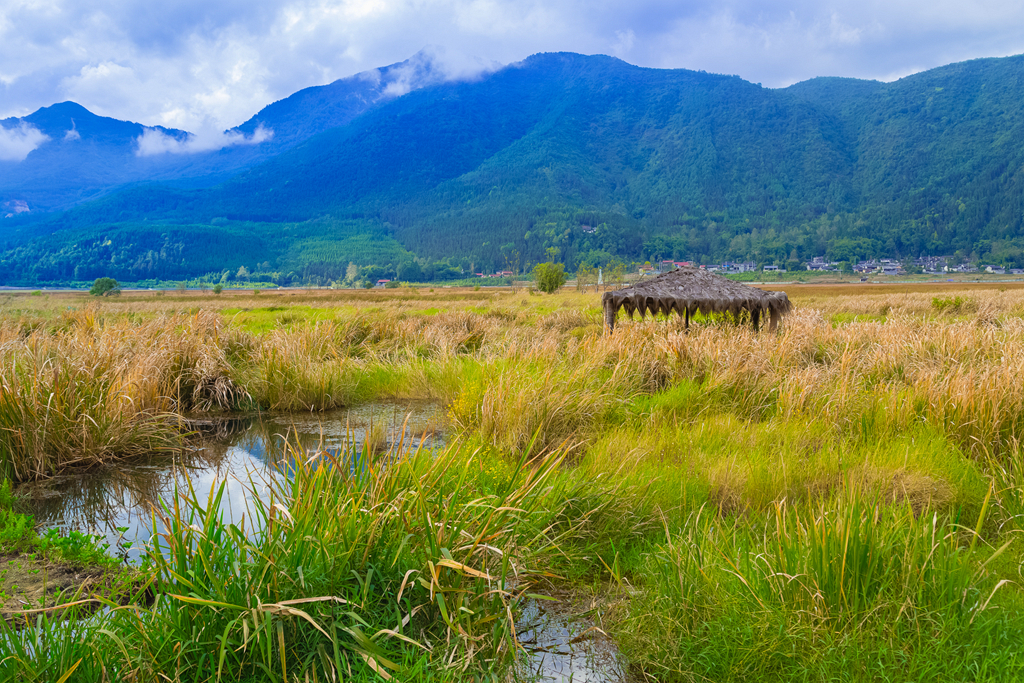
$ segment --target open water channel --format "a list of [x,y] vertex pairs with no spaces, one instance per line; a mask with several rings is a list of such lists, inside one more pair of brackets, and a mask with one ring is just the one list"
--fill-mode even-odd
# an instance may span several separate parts
[[40,484],[20,488],[40,526],[103,535],[113,550],[131,542],[126,559],[136,562],[153,533],[153,508],[173,499],[175,490],[192,485],[202,502],[212,485],[227,482],[221,512],[229,522],[238,523],[247,513],[247,501],[266,492],[270,480],[280,472],[286,443],[309,452],[361,449],[367,438],[384,439],[383,450],[415,451],[418,447],[435,448],[443,445],[444,410],[435,402],[379,403],[325,413],[295,413],[192,421],[191,426],[204,436],[199,445],[173,456],[155,456],[147,461],[104,468],[98,471],[57,477]]
[[[386,451],[406,452],[444,446],[445,414],[440,404],[425,402],[382,402],[327,413],[267,415],[195,421],[192,426],[205,436],[201,443],[185,453],[61,477],[18,489],[40,527],[102,535],[114,553],[120,551],[128,562],[138,562],[155,528],[162,530],[159,520],[154,518],[153,509],[173,500],[174,492],[191,484],[202,502],[210,488],[226,481],[221,513],[234,524],[249,516],[248,506],[254,496],[265,495],[272,477],[280,476],[282,459],[288,457],[285,444],[297,445],[306,452],[361,449],[368,436]],[[625,668],[613,645],[587,615],[580,616],[564,602],[530,601],[517,627],[527,656],[520,669],[525,680],[588,683],[609,683],[625,680]]]

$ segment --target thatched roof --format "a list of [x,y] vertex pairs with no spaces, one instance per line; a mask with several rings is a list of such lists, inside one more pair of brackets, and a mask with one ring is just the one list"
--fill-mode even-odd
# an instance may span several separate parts
[[762,314],[770,315],[770,328],[774,329],[782,315],[791,311],[791,304],[785,292],[769,292],[736,282],[703,269],[684,267],[636,283],[623,289],[604,293],[602,298],[606,324],[613,330],[615,317],[620,309],[625,309],[631,318],[634,312],[655,314],[675,312],[689,320],[690,315],[698,311],[703,314],[729,312],[738,318],[743,311],[749,311],[755,330]]

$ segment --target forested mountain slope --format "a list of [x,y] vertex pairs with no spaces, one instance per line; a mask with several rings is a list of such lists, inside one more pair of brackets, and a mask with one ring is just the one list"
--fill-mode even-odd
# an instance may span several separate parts
[[[36,131],[46,139],[22,161],[0,159],[0,212],[9,204],[19,203],[27,209],[42,210],[71,205],[97,196],[108,189],[126,183],[158,176],[166,165],[165,159],[136,155],[136,141],[146,130],[141,124],[97,116],[75,102],[64,102],[40,109],[25,118],[0,121],[0,125],[10,130],[17,130],[23,127]],[[155,128],[170,139],[182,139],[187,135],[184,131],[162,128]]]
[[[446,80],[430,54],[422,51],[406,61],[359,74],[325,85],[306,88],[271,104],[243,124],[210,139],[196,138],[189,132],[102,117],[71,101],[43,108],[25,117],[0,121],[5,130],[18,131],[23,125],[44,135],[46,139],[22,161],[0,159],[0,206],[17,203],[33,212],[66,208],[126,185],[155,180],[181,187],[206,187],[222,182],[244,169],[268,159],[321,132],[344,125],[370,109],[412,90]],[[152,137],[147,144],[141,140],[147,132]]]
[[[26,227],[10,237],[2,259],[14,281],[62,271],[75,259],[89,266],[136,261],[145,234],[162,235],[172,226],[203,225],[203,234],[226,233],[236,225],[319,225],[286,244],[278,234],[259,259],[273,271],[298,273],[311,266],[326,274],[342,272],[355,252],[335,249],[334,228],[391,246],[372,258],[410,261],[414,256],[497,270],[517,252],[523,262],[540,259],[554,246],[568,265],[605,262],[612,257],[784,260],[822,255],[840,258],[960,253],[1020,264],[1024,242],[1024,58],[986,59],[951,65],[887,83],[821,77],[780,90],[766,89],[733,76],[635,67],[610,57],[544,53],[469,82],[438,83],[376,105],[344,124],[319,133],[212,189],[140,187],[81,206],[46,224]],[[254,256],[212,246],[202,264],[186,256],[149,269],[170,276],[204,272],[219,257],[225,268],[251,267]],[[122,257],[92,248],[116,228]],[[122,278],[142,273],[123,264]]]

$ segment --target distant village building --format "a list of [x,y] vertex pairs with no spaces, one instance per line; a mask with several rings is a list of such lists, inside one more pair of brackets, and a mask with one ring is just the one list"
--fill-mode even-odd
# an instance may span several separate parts
[[876,273],[880,268],[880,264],[874,259],[857,262],[853,267],[854,272],[861,274]]
[[808,271],[829,272],[839,271],[840,262],[836,261],[827,261],[822,257],[813,257],[811,261],[807,262],[805,266]]
[[947,264],[952,260],[952,256],[925,256],[913,260],[913,265],[921,267],[925,273],[934,274],[942,272],[948,272],[948,268]]

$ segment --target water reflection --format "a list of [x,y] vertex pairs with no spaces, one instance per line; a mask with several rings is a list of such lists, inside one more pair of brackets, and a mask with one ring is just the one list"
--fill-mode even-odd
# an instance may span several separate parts
[[435,402],[387,402],[320,414],[266,415],[241,419],[193,421],[190,426],[204,437],[199,446],[172,456],[155,455],[147,460],[53,479],[21,487],[18,492],[28,501],[31,513],[42,528],[74,529],[104,536],[113,549],[126,542],[133,544],[125,553],[129,561],[135,561],[142,555],[142,546],[153,534],[153,506],[171,500],[176,487],[184,490],[190,483],[202,501],[213,486],[227,482],[220,512],[228,522],[240,523],[253,496],[265,495],[273,477],[290,469],[288,444],[300,447],[300,452],[313,453],[321,450],[334,454],[361,450],[364,446],[385,451],[408,452],[420,447],[433,448],[442,445],[443,409]]
[[523,677],[530,680],[558,683],[617,683],[628,680],[627,669],[611,639],[595,624],[589,615],[593,610],[582,609],[580,614],[575,612],[581,606],[567,603],[530,600],[526,605],[517,625],[520,640],[526,655],[521,664]]

